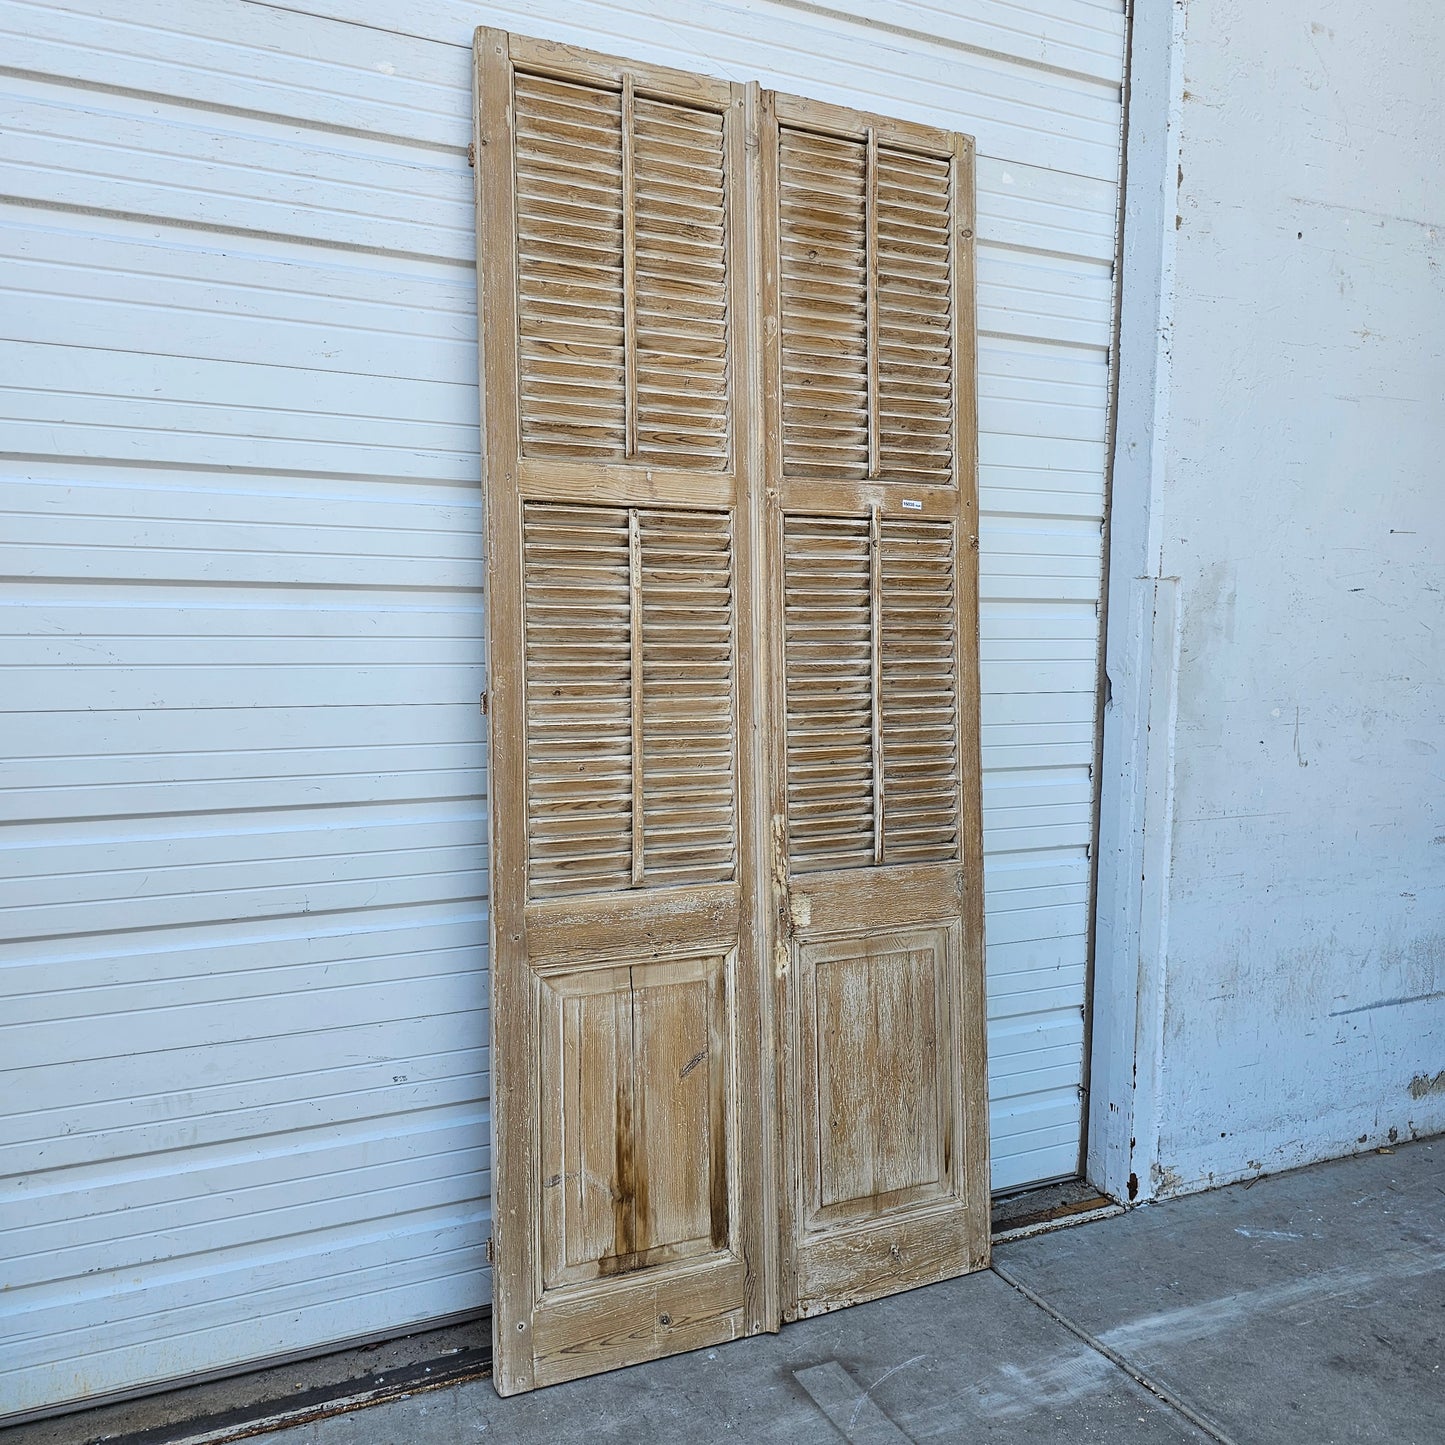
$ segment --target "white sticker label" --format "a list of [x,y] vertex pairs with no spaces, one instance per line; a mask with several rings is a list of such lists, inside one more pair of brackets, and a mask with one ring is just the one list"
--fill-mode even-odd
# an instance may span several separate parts
[[922,501],[918,499],[901,499],[900,505],[904,510],[921,511],[923,507]]

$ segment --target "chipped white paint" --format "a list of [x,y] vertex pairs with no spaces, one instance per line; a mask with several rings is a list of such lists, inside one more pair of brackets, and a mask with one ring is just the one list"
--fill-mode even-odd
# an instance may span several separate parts
[[[1445,1067],[1445,581],[1439,561],[1445,509],[1439,458],[1445,451],[1445,232],[1437,165],[1445,143],[1445,28],[1429,8],[1193,0],[1137,9],[1131,113],[1129,224],[1159,283],[1155,297],[1127,254],[1118,468],[1115,483],[1108,668],[1114,697],[1106,725],[1091,1172],[1109,1191],[1146,1197],[1213,1185],[1445,1128],[1445,1096],[1418,1087]],[[1153,724],[1161,688],[1178,696],[1173,724],[1162,738]],[[1162,585],[1174,590],[1173,613],[1150,605]],[[1161,677],[1157,661],[1177,652],[1177,670]]]

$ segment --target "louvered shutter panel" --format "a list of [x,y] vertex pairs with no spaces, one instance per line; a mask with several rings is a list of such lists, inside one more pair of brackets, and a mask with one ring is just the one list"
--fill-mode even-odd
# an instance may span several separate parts
[[645,459],[661,464],[718,469],[728,462],[726,197],[724,185],[724,112],[637,95],[632,71],[623,74],[619,89],[519,71],[515,81],[517,247],[521,431],[524,456],[606,460]]
[[988,1218],[982,970],[982,887],[978,744],[976,504],[972,350],[972,148],[960,137],[778,95],[763,146],[770,287],[764,305],[777,324],[768,354],[770,565],[773,586],[774,710],[783,731],[775,762],[775,867],[783,921],[778,1007],[799,1047],[785,1054],[783,1075],[785,1315],[806,1315],[977,1267],[988,1259]]
[[776,1320],[759,1264],[763,1198],[741,1181],[770,1177],[760,1154],[762,868],[742,700],[755,694],[748,597],[758,525],[750,410],[742,402],[757,285],[747,277],[753,250],[737,236],[745,189],[744,123],[757,91],[485,30],[477,35],[479,204],[491,680],[496,1380],[505,1393],[750,1333]]
[[783,464],[788,476],[950,482],[954,474],[954,273],[950,220],[955,182],[951,157],[919,154],[875,139],[830,136],[789,125],[779,135],[778,162],[782,344]]

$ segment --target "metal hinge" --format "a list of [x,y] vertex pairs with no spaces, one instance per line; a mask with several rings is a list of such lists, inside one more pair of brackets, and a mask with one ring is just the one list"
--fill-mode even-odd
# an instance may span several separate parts
[[488,693],[484,691],[479,694],[479,711],[482,716],[488,716]]
[[475,141],[468,144],[467,154],[468,164],[471,168],[475,169],[476,163],[476,150]]
[[490,1264],[494,1263],[495,1257],[494,1237],[490,1235],[485,1239],[485,1251],[486,1261]]

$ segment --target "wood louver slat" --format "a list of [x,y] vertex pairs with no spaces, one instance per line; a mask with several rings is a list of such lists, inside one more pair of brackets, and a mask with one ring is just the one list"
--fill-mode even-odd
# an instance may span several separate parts
[[520,424],[524,451],[530,455],[558,457],[623,456],[626,441],[621,94],[520,72],[515,78],[517,278],[518,298]]
[[871,865],[875,855],[874,775],[872,568],[868,519],[787,516],[784,521],[784,677],[789,856],[796,872]]
[[869,450],[867,341],[866,150],[856,142],[784,128],[780,134],[778,171],[782,358],[783,443],[786,470],[791,474],[864,478],[868,472]]
[[629,514],[626,509],[527,504],[523,521],[529,892],[535,897],[628,888],[632,877],[632,729]]
[[953,525],[946,523],[788,515],[785,519],[784,631],[789,852],[795,872],[951,859],[959,850],[958,668]]
[[950,217],[951,166],[945,158],[917,156],[879,146],[877,153],[876,208],[877,335],[876,339],[878,476],[896,480],[949,481],[953,473],[953,391]]
[[641,681],[641,780],[640,881],[650,887],[732,879],[735,858],[733,622],[730,521],[726,514],[644,511],[639,514]]
[[636,322],[635,399],[636,457],[675,466],[719,467],[728,456],[727,387],[726,229],[722,117],[715,113],[638,97],[633,107],[633,148]]
[[789,476],[865,480],[945,482],[953,481],[954,429],[952,170],[948,157],[922,155],[867,140],[841,138],[783,126],[779,134],[778,177],[784,470]]
[[520,423],[524,453],[532,457],[647,462],[682,467],[722,468],[729,458],[728,396],[727,235],[723,118],[715,111],[633,94],[630,84],[619,90],[518,73],[515,84]]
[[732,538],[728,514],[529,503],[524,508],[524,541],[529,893],[541,897],[730,880],[735,866],[735,813]]
[[954,528],[950,523],[883,521],[880,527],[880,679],[879,720],[883,775],[882,862],[890,864],[951,860],[959,853],[958,675]]

